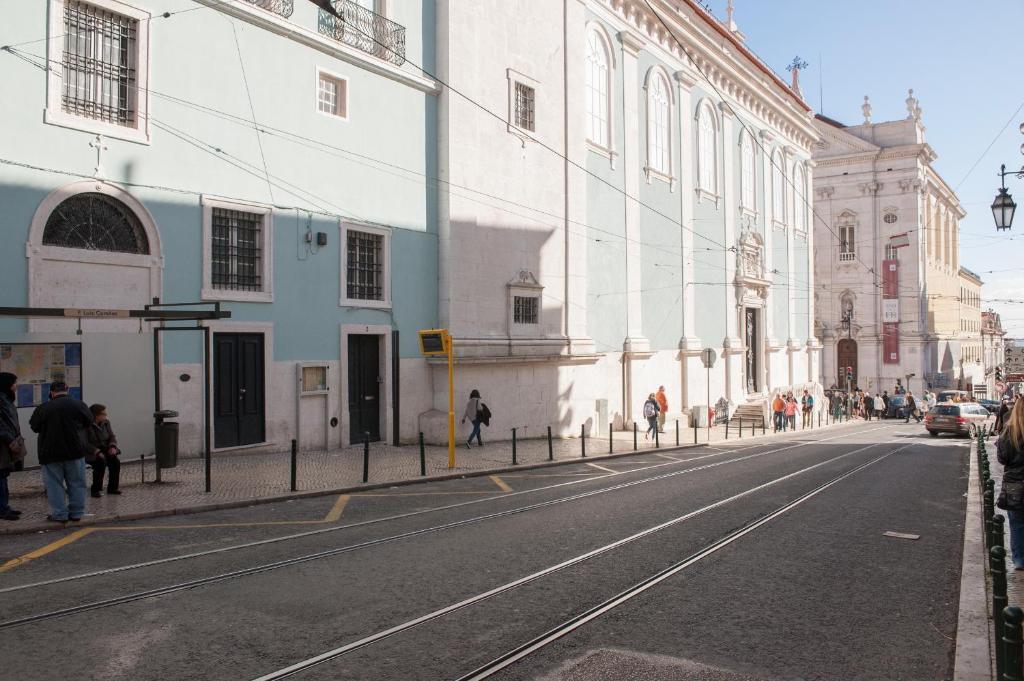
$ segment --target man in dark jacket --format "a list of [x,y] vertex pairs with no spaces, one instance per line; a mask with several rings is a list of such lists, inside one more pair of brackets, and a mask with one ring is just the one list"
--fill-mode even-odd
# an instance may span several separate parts
[[86,497],[86,486],[84,457],[86,452],[85,433],[93,421],[92,414],[84,402],[68,396],[68,386],[62,382],[53,382],[50,388],[50,400],[36,408],[30,419],[30,428],[39,435],[37,445],[39,460],[51,513],[48,519],[56,522],[79,521],[84,514]]

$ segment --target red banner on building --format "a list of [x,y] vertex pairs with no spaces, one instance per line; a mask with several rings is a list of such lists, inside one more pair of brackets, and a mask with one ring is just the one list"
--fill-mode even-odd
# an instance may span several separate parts
[[883,364],[899,364],[899,280],[898,259],[887,259],[882,261],[882,302]]

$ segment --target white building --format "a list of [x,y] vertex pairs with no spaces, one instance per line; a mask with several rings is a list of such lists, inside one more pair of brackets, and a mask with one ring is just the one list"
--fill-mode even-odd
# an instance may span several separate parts
[[823,137],[815,151],[815,236],[818,247],[815,259],[815,326],[824,345],[823,384],[845,387],[847,369],[852,370],[854,385],[873,392],[890,389],[899,381],[910,382],[911,389],[956,387],[964,384],[963,340],[977,338],[977,329],[969,332],[963,326],[968,308],[960,306],[964,288],[980,291],[981,282],[961,272],[959,264],[959,222],[966,214],[954,192],[932,166],[937,156],[924,137],[921,109],[912,89],[906,100],[908,115],[904,119],[874,123],[871,119],[871,105],[865,96],[863,124],[848,126],[819,115],[814,123]]
[[[630,426],[648,393],[666,385],[671,418],[708,400],[760,406],[774,388],[812,386],[819,374],[809,289],[813,276],[809,197],[812,146],[818,137],[807,103],[750,51],[731,19],[720,21],[694,1],[652,1],[606,0],[548,2],[439,0],[438,5],[438,79],[453,86],[442,91],[439,104],[440,320],[455,336],[459,397],[478,387],[496,416],[492,437],[504,439],[515,426],[521,435],[539,435],[548,424],[558,433],[607,432],[605,423]],[[434,366],[435,411],[422,416],[421,427],[434,439],[442,439],[445,404],[444,369]],[[698,356],[707,346],[720,356],[709,378]]]

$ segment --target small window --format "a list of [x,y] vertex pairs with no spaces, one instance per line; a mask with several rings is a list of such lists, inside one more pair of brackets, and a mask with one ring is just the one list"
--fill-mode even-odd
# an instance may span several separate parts
[[317,110],[322,113],[344,119],[347,118],[347,83],[346,79],[318,72]]
[[384,301],[384,235],[350,229],[347,235],[347,272],[346,285],[348,298],[355,300]]
[[212,211],[211,282],[213,288],[236,291],[263,291],[262,271],[263,214],[214,207]]
[[898,217],[895,213],[889,212],[884,215],[883,220],[886,224],[894,224],[898,221]]
[[514,296],[514,322],[517,324],[539,324],[539,298],[530,296]]
[[521,82],[516,82],[514,89],[514,122],[515,126],[527,131],[535,132],[535,89]]

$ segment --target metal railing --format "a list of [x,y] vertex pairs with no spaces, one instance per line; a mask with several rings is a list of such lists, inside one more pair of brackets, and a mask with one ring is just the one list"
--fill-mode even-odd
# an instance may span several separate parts
[[281,16],[288,19],[292,14],[294,10],[293,0],[245,0],[246,2]]
[[393,22],[350,0],[333,0],[332,4],[336,11],[344,19],[338,19],[322,9],[319,11],[318,28],[319,33],[393,64],[400,66],[405,63],[405,27]]

